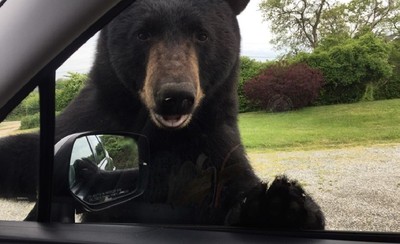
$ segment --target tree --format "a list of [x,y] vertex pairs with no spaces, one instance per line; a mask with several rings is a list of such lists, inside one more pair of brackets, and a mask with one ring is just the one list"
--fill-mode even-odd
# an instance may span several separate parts
[[347,3],[340,3],[330,0],[264,0],[260,5],[264,20],[270,21],[271,25],[271,32],[275,35],[271,42],[279,49],[288,48],[291,52],[308,51],[315,49],[323,39],[333,35],[344,38],[360,36],[366,33],[371,32],[378,36],[382,36],[392,39],[400,36],[400,0],[352,0]]
[[329,5],[328,0],[265,0],[260,4],[260,8],[263,14],[263,18],[271,22],[271,31],[275,36],[271,42],[279,49],[287,47],[294,52],[301,50],[313,49],[317,47],[320,37],[319,28],[323,12]]
[[331,22],[331,27],[335,26],[335,27],[329,30],[330,34],[334,34],[343,30],[343,26],[336,26],[332,23],[334,19],[332,15],[340,16],[341,20],[338,24],[346,23],[346,29],[350,37],[354,37],[365,33],[371,31],[377,36],[392,38],[399,37],[400,31],[400,0],[353,0],[346,4],[343,3],[334,5],[329,11],[334,14],[324,16],[324,20],[327,22]]

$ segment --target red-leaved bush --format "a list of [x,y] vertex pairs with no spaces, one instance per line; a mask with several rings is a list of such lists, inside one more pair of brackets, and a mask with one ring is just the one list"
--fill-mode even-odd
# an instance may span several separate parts
[[303,63],[296,64],[288,65],[280,64],[274,65],[264,70],[256,77],[248,81],[244,85],[244,93],[250,101],[258,105],[265,110],[275,112],[279,112],[297,109],[310,105],[319,95],[323,82],[323,74],[318,70],[314,69]]

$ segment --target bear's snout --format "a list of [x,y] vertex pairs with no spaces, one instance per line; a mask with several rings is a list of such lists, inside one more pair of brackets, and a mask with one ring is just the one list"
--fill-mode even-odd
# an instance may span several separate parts
[[188,114],[192,112],[194,106],[195,96],[195,90],[194,86],[190,83],[173,83],[171,84],[164,84],[157,93],[155,99],[156,103],[156,107],[155,112],[158,114],[165,116],[183,115]]
[[170,129],[177,129],[185,127],[191,120],[194,111],[196,110],[204,96],[200,83],[200,79],[198,61],[196,52],[193,46],[187,43],[179,43],[175,45],[167,45],[160,41],[149,50],[149,56],[146,69],[146,75],[143,88],[140,94],[141,100],[149,110],[152,119],[158,127]]

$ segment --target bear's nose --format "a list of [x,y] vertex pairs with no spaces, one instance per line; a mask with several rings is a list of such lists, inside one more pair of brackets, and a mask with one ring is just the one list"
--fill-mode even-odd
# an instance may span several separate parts
[[187,114],[191,113],[194,105],[195,97],[194,87],[190,84],[167,84],[162,86],[160,90],[157,94],[156,101],[156,113],[163,115],[178,115]]

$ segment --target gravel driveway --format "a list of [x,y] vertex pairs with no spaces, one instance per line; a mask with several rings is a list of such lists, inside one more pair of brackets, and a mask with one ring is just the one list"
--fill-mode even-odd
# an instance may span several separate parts
[[[257,173],[262,179],[271,181],[275,175],[286,173],[291,179],[296,179],[303,185],[307,192],[311,194],[321,206],[326,216],[327,229],[334,230],[400,232],[400,144],[387,145],[329,150],[264,153],[250,153],[249,156]],[[27,202],[20,202],[1,200],[0,205],[0,220],[23,220],[33,205]]]
[[260,178],[269,181],[273,180],[274,175],[285,174],[293,179],[297,179],[301,184],[315,199],[320,205],[326,217],[327,229],[334,230],[369,231],[400,232],[400,144],[394,145],[385,145],[328,150],[266,153],[250,153],[249,157]]

